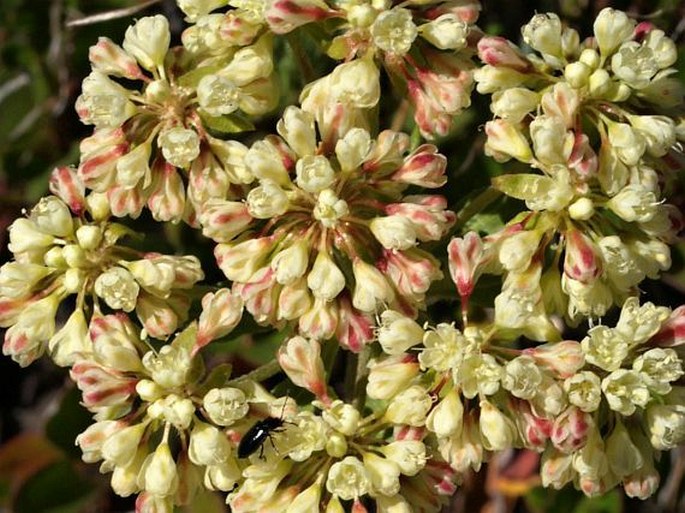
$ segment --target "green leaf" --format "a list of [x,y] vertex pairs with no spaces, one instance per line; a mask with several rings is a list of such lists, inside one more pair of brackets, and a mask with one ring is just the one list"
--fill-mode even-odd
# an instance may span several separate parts
[[251,131],[255,129],[254,124],[247,119],[237,114],[229,114],[231,115],[219,116],[214,116],[200,115],[205,126],[211,131],[226,134],[239,133],[247,131]]
[[616,489],[602,496],[590,498],[584,497],[573,511],[573,513],[620,513],[622,510],[622,504],[621,497]]
[[37,473],[23,485],[17,494],[13,509],[14,513],[77,513],[83,510],[84,504],[88,502],[93,489],[90,483],[77,474],[69,461],[62,460]]
[[556,187],[555,181],[551,178],[546,176],[529,174],[511,174],[496,177],[492,179],[493,186],[505,194],[511,197],[522,200],[533,200],[543,195],[548,191]]
[[180,86],[196,89],[200,81],[206,76],[217,73],[223,67],[218,65],[214,65],[212,66],[204,66],[192,69],[191,71],[179,77],[178,82]]
[[45,436],[64,452],[76,459],[80,459],[82,452],[74,443],[76,436],[85,430],[88,426],[92,424],[91,414],[84,408],[80,405],[81,393],[75,386],[69,390],[63,398],[58,411],[49,421],[46,426]]

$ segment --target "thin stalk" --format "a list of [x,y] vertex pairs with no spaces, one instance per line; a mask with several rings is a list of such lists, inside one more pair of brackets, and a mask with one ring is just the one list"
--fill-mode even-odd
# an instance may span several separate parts
[[228,382],[229,385],[248,380],[259,382],[263,381],[277,374],[281,371],[281,367],[276,359],[275,359],[255,369]]
[[304,79],[305,84],[306,83],[312,82],[316,77],[308,55],[303,46],[297,34],[293,33],[290,33],[285,37],[295,57]]
[[473,217],[482,211],[501,196],[502,192],[492,187],[489,187],[466,204],[457,214],[457,219],[452,231],[454,232],[458,231],[462,227]]

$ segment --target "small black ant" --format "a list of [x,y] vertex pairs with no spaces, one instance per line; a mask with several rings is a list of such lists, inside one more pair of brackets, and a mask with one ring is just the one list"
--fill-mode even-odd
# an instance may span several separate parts
[[263,457],[264,443],[268,438],[274,450],[277,450],[272,437],[272,433],[283,431],[283,426],[286,422],[283,417],[284,412],[288,397],[286,397],[279,417],[268,417],[262,420],[257,421],[243,436],[240,441],[237,450],[238,458],[244,459],[255,453],[259,449],[261,459]]

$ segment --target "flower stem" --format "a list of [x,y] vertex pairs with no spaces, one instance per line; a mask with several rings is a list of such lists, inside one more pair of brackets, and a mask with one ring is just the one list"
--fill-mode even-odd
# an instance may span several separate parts
[[463,206],[457,214],[457,219],[453,228],[453,232],[457,232],[461,228],[473,217],[482,211],[502,195],[502,192],[492,187],[488,187],[483,191]]
[[255,369],[228,382],[228,384],[241,382],[247,380],[251,380],[257,382],[263,381],[277,374],[282,370],[276,358],[267,363]]

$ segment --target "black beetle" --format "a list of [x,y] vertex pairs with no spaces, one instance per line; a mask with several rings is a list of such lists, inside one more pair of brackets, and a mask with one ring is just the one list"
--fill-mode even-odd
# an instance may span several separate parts
[[268,438],[275,449],[271,436],[273,432],[280,431],[285,422],[281,417],[268,417],[257,422],[244,434],[239,443],[237,451],[238,458],[246,458],[260,449],[260,458],[263,453],[263,445]]

